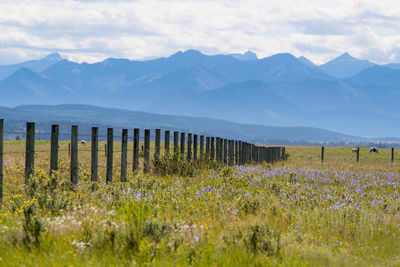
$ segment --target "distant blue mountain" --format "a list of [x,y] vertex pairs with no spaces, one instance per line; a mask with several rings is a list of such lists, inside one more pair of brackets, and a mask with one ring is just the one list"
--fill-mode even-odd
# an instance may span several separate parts
[[384,65],[384,66],[389,68],[394,69],[400,70],[400,63],[392,63],[388,64]]
[[[94,64],[69,62],[55,55],[46,61],[48,66],[42,70],[35,71],[26,67],[20,68],[0,82],[0,105],[11,106],[30,104],[86,104],[166,114],[208,117],[246,123],[266,124],[280,126],[322,126],[328,129],[363,136],[382,135],[400,136],[400,127],[397,122],[400,118],[400,70],[388,67],[375,65],[369,62],[356,59],[346,54],[319,67],[304,57],[297,58],[288,53],[278,54],[269,57],[258,59],[251,53],[240,55],[206,55],[196,50],[180,51],[168,57],[142,61],[110,58]],[[376,118],[381,121],[381,127],[370,128]],[[335,72],[335,68],[343,73]]]
[[353,57],[346,52],[338,57],[320,66],[321,69],[326,73],[331,76],[339,78],[347,78],[352,76],[360,72],[365,69],[366,69],[375,65],[367,60],[360,60]]
[[252,51],[248,51],[243,54],[237,54],[239,53],[232,54],[228,54],[231,56],[235,58],[235,59],[244,60],[256,60],[258,59],[257,55],[253,52]]
[[41,59],[37,60],[32,60],[17,64],[9,65],[0,65],[0,80],[1,80],[12,74],[16,71],[21,68],[27,68],[35,72],[40,72],[52,65],[62,60],[62,58],[59,54],[55,53],[53,53]]

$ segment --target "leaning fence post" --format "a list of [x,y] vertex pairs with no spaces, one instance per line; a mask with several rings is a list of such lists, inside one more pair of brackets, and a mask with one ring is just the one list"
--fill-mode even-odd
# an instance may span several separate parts
[[359,155],[360,149],[361,148],[357,147],[357,162],[359,162]]
[[321,148],[321,162],[324,162],[324,154],[325,148],[323,145]]
[[197,160],[197,156],[198,140],[198,136],[199,135],[195,134],[193,136],[193,160],[195,161]]
[[210,150],[211,156],[211,160],[213,160],[214,162],[215,158],[215,138],[213,137],[211,137],[210,143],[211,147],[210,148],[211,152]]
[[144,172],[147,173],[150,171],[150,131],[149,129],[145,129],[144,144]]
[[113,160],[113,128],[108,128],[107,131],[107,156],[106,175],[106,181],[107,183],[111,183],[112,182]]
[[58,150],[59,130],[59,126],[57,125],[52,125],[51,130],[51,143],[50,162],[50,174],[51,176],[52,172],[58,170]]
[[97,181],[98,179],[98,127],[92,127],[92,131],[91,150],[91,181]]
[[34,167],[34,162],[35,134],[35,123],[33,122],[27,122],[26,125],[26,157],[25,172],[26,178],[25,182],[27,182],[30,177],[33,173]]
[[391,163],[395,162],[394,161],[394,148],[391,148]]
[[179,135],[178,131],[174,131],[174,153],[178,153],[179,142],[178,139]]
[[169,154],[170,140],[170,131],[168,130],[166,130],[164,134],[165,135],[164,138],[164,145],[165,153],[168,154]]
[[127,147],[128,135],[128,131],[127,129],[123,129],[122,131],[121,150],[121,182],[126,182],[127,178]]
[[73,184],[77,184],[78,182],[78,127],[77,125],[73,125],[71,129],[71,171],[70,176],[71,181]]
[[2,119],[0,119],[0,210],[2,206],[3,192],[3,155],[3,132],[4,120]]
[[187,153],[187,159],[190,163],[191,160],[192,148],[192,134],[190,133],[188,133],[187,149],[188,152]]
[[158,160],[160,156],[160,140],[161,130],[159,129],[155,129],[155,149],[154,158]]
[[181,141],[180,139],[181,143],[181,148],[180,146],[181,150],[181,154],[184,155],[185,151],[185,134],[183,131],[181,134]]

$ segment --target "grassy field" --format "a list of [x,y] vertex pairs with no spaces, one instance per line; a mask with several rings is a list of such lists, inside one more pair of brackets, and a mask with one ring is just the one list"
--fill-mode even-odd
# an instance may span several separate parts
[[[104,184],[105,168],[100,168],[99,174],[102,179],[97,183],[90,182],[90,152],[80,152],[79,185],[73,186],[69,182],[67,143],[61,143],[60,172],[48,176],[48,142],[37,143],[36,164],[36,173],[25,186],[24,182],[24,161],[24,142],[14,142],[5,143],[4,199],[0,212],[0,265],[17,266],[110,266],[118,265],[193,266],[266,266],[270,265],[307,266],[356,266],[387,266],[400,265],[400,224],[399,171],[400,155],[396,154],[394,164],[390,163],[390,150],[380,150],[379,154],[370,154],[366,148],[361,150],[359,164],[350,148],[326,148],[324,164],[320,162],[320,147],[288,147],[289,160],[272,165],[268,164],[233,167],[205,168],[196,170],[192,176],[144,174],[140,171],[134,174],[130,170],[127,183],[117,182],[120,174],[117,166],[114,171],[114,182],[109,185]],[[104,153],[99,153],[101,167],[105,162]],[[115,155],[115,166],[119,164],[119,156]],[[88,150],[91,145],[87,145],[80,150]]]

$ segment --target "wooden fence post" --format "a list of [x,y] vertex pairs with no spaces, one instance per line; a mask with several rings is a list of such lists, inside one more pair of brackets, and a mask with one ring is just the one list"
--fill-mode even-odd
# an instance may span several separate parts
[[220,162],[223,163],[223,138],[220,138],[219,141],[220,142],[219,145],[219,150],[220,156],[219,154]]
[[139,148],[140,132],[139,128],[135,128],[134,130],[133,145],[133,172],[134,172],[139,169]]
[[216,137],[216,142],[215,146],[216,150],[216,161],[221,161],[220,154],[220,137]]
[[200,157],[201,159],[204,155],[204,136],[202,135],[200,135]]
[[361,148],[357,147],[357,162],[359,162],[359,155],[360,149]]
[[97,181],[98,179],[98,127],[92,127],[92,131],[91,150],[91,181]]
[[144,144],[144,172],[147,173],[150,171],[150,131],[149,129],[145,129]]
[[78,126],[76,125],[72,125],[71,132],[71,168],[70,177],[71,181],[73,184],[77,184],[78,182]]
[[27,122],[26,125],[26,154],[25,175],[25,182],[27,182],[30,177],[33,173],[34,169],[34,163],[35,135],[35,123],[33,122]]
[[223,139],[223,162],[225,165],[228,164],[228,141],[227,139]]
[[394,148],[391,148],[391,163],[395,162],[394,161]]
[[188,133],[187,148],[187,159],[190,163],[192,156],[192,133]]
[[239,152],[238,154],[239,150],[238,152],[239,142],[237,141],[235,141],[235,164],[238,165],[239,165]]
[[179,140],[178,142],[179,133],[176,131],[174,131],[174,153],[178,153],[178,147],[179,145],[178,146]]
[[127,129],[123,129],[122,131],[121,150],[121,182],[126,182],[127,180],[127,151],[128,135],[128,131]]
[[52,125],[51,130],[51,143],[50,162],[50,176],[54,171],[58,170],[58,153],[59,129],[59,125]]
[[171,131],[167,130],[166,129],[164,139],[164,143],[165,153],[169,154],[170,140],[170,132]]
[[180,139],[181,143],[181,154],[184,155],[185,153],[185,134],[183,131],[181,134],[181,141]]
[[159,129],[155,129],[155,149],[154,158],[158,160],[160,156],[160,140],[161,130]]
[[197,156],[198,142],[198,136],[199,135],[195,134],[193,136],[193,160],[195,161],[197,160]]
[[324,162],[324,154],[325,148],[323,145],[321,148],[321,162]]
[[206,137],[206,155],[210,156],[211,146],[210,148],[211,144],[211,139],[210,137]]
[[211,152],[210,152],[211,154],[211,160],[213,160],[214,162],[215,158],[215,138],[213,137],[212,136],[210,142],[211,148],[210,146]]
[[0,209],[1,209],[3,201],[3,164],[4,160],[3,155],[4,150],[3,139],[3,134],[4,120],[2,119],[0,119]]
[[106,175],[106,181],[107,183],[111,183],[112,182],[113,168],[113,128],[108,128],[107,131],[107,156]]
[[229,140],[229,165],[232,166],[234,165],[234,140]]
[[239,165],[243,165],[243,152],[242,141],[238,141],[238,155],[239,159],[238,163]]

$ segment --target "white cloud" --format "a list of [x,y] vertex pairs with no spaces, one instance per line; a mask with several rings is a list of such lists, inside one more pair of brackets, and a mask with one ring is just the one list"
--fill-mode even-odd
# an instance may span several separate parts
[[98,61],[108,57],[122,57],[134,59],[143,59],[169,55],[179,50],[194,48],[210,54],[241,52],[252,50],[262,57],[281,52],[288,52],[297,56],[305,55],[317,63],[321,63],[343,52],[347,51],[357,57],[368,58],[380,63],[399,60],[399,49],[400,37],[398,29],[400,24],[400,6],[397,1],[385,0],[334,0],[330,1],[304,0],[283,0],[186,1],[180,0],[92,1],[39,1],[35,0],[11,1],[0,1],[0,65],[42,56],[55,50],[70,59],[78,61]]

